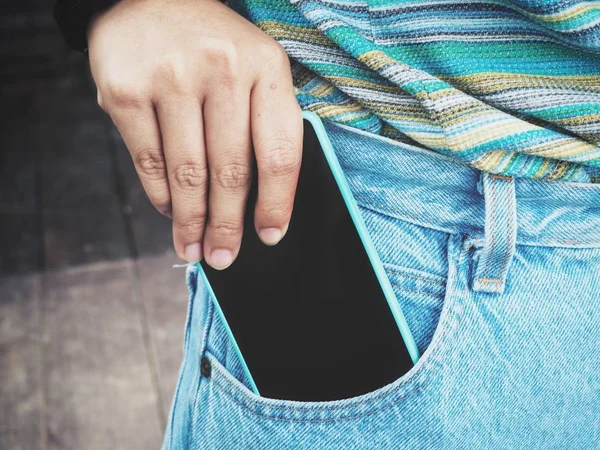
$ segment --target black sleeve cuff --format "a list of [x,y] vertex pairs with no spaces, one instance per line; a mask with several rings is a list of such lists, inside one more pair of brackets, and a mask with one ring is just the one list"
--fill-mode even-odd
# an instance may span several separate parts
[[108,8],[119,1],[117,0],[57,0],[54,9],[54,17],[68,45],[74,49],[83,52],[87,51],[87,40],[86,33],[88,24],[93,14],[101,10]]

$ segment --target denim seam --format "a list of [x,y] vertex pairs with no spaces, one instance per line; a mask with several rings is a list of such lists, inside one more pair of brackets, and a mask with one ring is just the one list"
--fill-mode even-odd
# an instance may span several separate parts
[[[421,376],[422,380],[409,389],[404,396],[389,404],[371,411],[344,417],[339,417],[327,419],[318,419],[286,418],[274,416],[256,411],[237,398],[233,393],[234,386],[225,386],[211,377],[209,380],[237,404],[253,415],[271,420],[291,422],[317,422],[322,423],[344,421],[372,415],[397,405],[398,401],[403,401],[422,390],[433,378],[433,373],[429,369],[435,361],[435,357],[447,349],[450,333],[457,330],[462,316],[462,309],[457,307],[456,300],[460,299],[458,296],[452,306],[453,310],[448,312],[451,314],[438,339],[441,344],[434,349],[435,354],[431,354],[425,363],[420,367],[418,372],[413,374],[413,377]],[[388,397],[395,392],[404,386],[400,383],[395,389],[372,398],[362,400],[348,405],[315,407],[264,405],[264,407],[277,410],[278,409],[307,412],[323,410],[339,410],[358,406],[365,403],[379,400]],[[215,366],[216,371],[221,371],[221,367]],[[242,391],[240,394],[246,396]],[[221,376],[226,376],[222,372]],[[256,400],[250,400],[252,403]]]
[[411,144],[404,143],[383,135],[373,133],[362,129],[349,126],[345,124],[328,120],[328,123],[336,127],[344,129],[347,131],[361,135],[368,138],[385,142],[386,144],[398,147],[403,150],[409,149],[411,152],[423,154],[446,162],[458,167],[474,171],[477,171],[470,166],[448,155],[426,148]]
[[[495,248],[497,240],[496,235],[496,216],[497,212],[496,203],[497,196],[496,189],[496,182],[492,180],[491,185],[491,191],[492,197],[491,202],[492,208],[490,232],[492,241],[490,252],[488,253],[489,257],[486,261],[486,266],[482,272],[485,274],[489,271],[490,261],[493,257],[495,253]],[[483,282],[489,283],[500,284],[501,280],[499,278],[493,278],[485,276],[479,278],[479,280],[486,280]]]
[[[326,404],[320,407],[260,405],[260,401],[249,398],[247,393],[236,388],[231,380],[227,380],[228,375],[236,379],[232,374],[228,373],[226,368],[222,369],[216,364],[215,369],[229,386],[225,386],[216,381],[214,377],[210,377],[210,382],[213,383],[233,401],[253,415],[273,420],[293,422],[327,422],[342,421],[366,416],[379,412],[397,404],[396,402],[390,404],[372,411],[351,416],[328,419],[289,419],[270,415],[258,412],[237,398],[234,391],[253,404],[274,410],[284,410],[308,412],[322,410],[336,410],[354,407],[361,404],[378,400],[390,396],[405,385],[401,383],[391,390],[371,398],[362,400],[351,404],[331,407]],[[431,381],[433,374],[430,368],[436,361],[436,357],[443,353],[451,343],[451,337],[458,330],[464,310],[464,296],[457,293],[452,297],[448,292],[446,299],[449,303],[447,312],[448,316],[445,321],[444,327],[437,336],[437,346],[432,348],[428,357],[412,376],[414,378],[421,377],[420,382],[416,380],[414,386],[407,391],[407,395],[400,398],[404,400],[419,391]],[[454,257],[458,268],[458,262],[464,264],[461,250]],[[455,274],[455,278],[449,282],[455,283],[458,274]],[[215,360],[220,363],[216,357],[212,355]],[[447,292],[452,291],[447,288]]]
[[511,234],[515,225],[516,220],[513,209],[514,206],[513,201],[513,193],[514,185],[509,184],[506,192],[508,204],[509,214],[508,218],[509,222],[507,228],[507,239],[506,241],[507,245],[504,257],[502,261],[501,266],[499,272],[498,278],[502,277],[507,263],[511,248],[513,247],[511,239],[512,239]]
[[[192,319],[194,301],[193,301],[197,291],[197,285],[192,291],[192,287],[189,282],[191,275],[191,271],[188,265],[188,267],[186,275],[189,294],[188,305],[186,317],[186,326],[184,335],[183,358],[179,375],[175,391],[173,398],[173,402],[169,416],[169,448],[173,448],[173,435],[175,411],[177,407],[182,382],[185,371],[187,368],[189,357],[188,353],[189,351],[189,336]],[[197,275],[196,277],[196,283],[197,281]]]
[[[373,211],[377,213],[386,215],[390,213],[395,213],[401,215],[402,217],[393,216],[393,218],[425,228],[449,234],[461,234],[465,232],[458,230],[454,230],[444,229],[424,224],[432,221],[431,217],[427,219],[421,216],[414,215],[405,211],[375,202],[368,200],[359,194],[355,194],[355,198],[359,206]],[[590,240],[583,239],[583,240],[574,239],[558,240],[546,238],[530,239],[519,241],[517,237],[517,244],[522,245],[541,247],[580,248],[595,248],[600,245],[600,241]],[[580,244],[585,247],[569,247],[576,244]]]
[[[596,190],[600,194],[600,185],[597,183],[581,183],[565,181],[541,180],[538,181],[541,182],[552,185],[567,188],[582,190]],[[528,182],[532,181],[528,179],[524,180]]]
[[178,402],[183,376],[187,367],[188,361],[187,352],[187,348],[183,357],[182,364],[178,378],[177,384],[173,398],[173,404],[169,416],[169,448],[173,448],[173,439],[174,423],[175,411],[179,402]]
[[419,280],[427,283],[439,285],[444,286],[445,283],[442,281],[438,281],[424,278],[416,275],[410,274],[399,269],[393,269],[389,268],[385,268],[386,271],[394,273],[398,275],[407,277]]
[[[511,231],[513,230],[515,219],[513,208],[514,205],[511,193],[512,186],[509,185],[506,193],[508,208],[508,223],[506,229],[507,238],[506,241],[506,250],[496,278],[490,278],[485,276],[477,278],[479,282],[485,283],[502,284],[502,277],[509,257],[511,245]],[[494,254],[496,239],[496,207],[492,206],[492,244],[490,255]],[[496,182],[492,180],[492,205],[496,205],[496,201],[497,195],[495,187]],[[499,179],[507,181],[512,181],[511,177],[490,174],[490,177],[495,180]],[[489,269],[490,259],[487,260],[487,266],[483,272],[486,273]]]
[[[402,218],[394,217],[395,219],[428,229],[434,230],[448,234],[459,234],[459,232],[454,230],[452,231],[445,229],[441,229],[426,225],[422,222],[431,222],[431,219],[426,219],[420,216],[416,215],[394,208],[375,202],[368,200],[360,195],[355,194],[355,198],[359,206],[370,210],[379,214],[387,215],[390,213],[396,213],[403,216]],[[376,208],[382,208],[380,209],[374,209]]]
[[[429,157],[440,159],[460,167],[461,170],[467,169],[472,171],[479,170],[461,161],[447,155],[430,149],[417,146],[413,144],[409,144],[398,141],[386,136],[377,134],[342,123],[327,120],[328,124],[332,125],[369,138],[382,141],[390,145],[401,148],[403,150],[407,149],[415,153],[424,153]],[[530,183],[543,184],[567,189],[584,190],[592,190],[596,191],[600,194],[600,183],[561,181],[542,179],[531,179],[519,177],[516,181],[525,186],[532,184]]]
[[[213,320],[213,315],[214,308],[213,301],[209,293],[205,288],[204,292],[207,302],[206,323],[201,338],[202,340],[199,346],[199,354],[200,356],[199,361],[201,361],[201,357],[205,352],[208,347],[209,332],[212,326]],[[200,390],[202,382],[202,375],[197,377],[196,390],[193,405],[192,414],[196,415],[198,398],[200,394]],[[199,283],[199,277],[196,278],[196,283]],[[197,369],[194,373],[199,373]],[[193,433],[191,438],[194,439]],[[197,285],[196,287],[196,294],[197,292]]]
[[[305,419],[297,418],[299,419],[272,416],[255,411],[232,396],[226,387],[222,386],[219,382],[213,380],[214,385],[228,396],[233,399],[233,401],[253,415],[271,420],[290,422],[315,423],[320,423],[337,422],[355,419],[368,416],[379,413],[395,406],[397,406],[397,402],[394,402],[377,409],[367,412],[344,417],[325,419]],[[421,385],[417,385],[404,396],[398,399],[398,401],[403,401],[421,392]]]
[[410,289],[398,284],[394,283],[389,283],[393,286],[405,291],[418,294],[424,294],[432,296],[438,298],[444,298],[444,294],[439,294],[433,293],[426,291],[416,290]]

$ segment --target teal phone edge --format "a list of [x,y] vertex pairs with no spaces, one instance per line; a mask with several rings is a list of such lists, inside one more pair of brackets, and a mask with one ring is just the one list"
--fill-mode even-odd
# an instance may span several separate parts
[[[312,111],[303,111],[302,118],[308,120],[314,129],[348,210],[368,256],[404,342],[413,364],[416,364],[420,356],[418,348],[384,268],[371,239],[358,207],[344,174],[320,117]],[[199,273],[241,364],[243,370],[253,393],[260,396],[258,389],[225,316],[207,277],[199,261],[196,265]]]

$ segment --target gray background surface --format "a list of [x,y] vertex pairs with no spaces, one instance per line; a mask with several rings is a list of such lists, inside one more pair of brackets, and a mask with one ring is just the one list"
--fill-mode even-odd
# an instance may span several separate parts
[[159,449],[182,354],[182,340],[187,298],[183,270],[170,267],[179,262],[171,248],[171,222],[157,213],[145,198],[128,154],[108,117],[96,104],[96,93],[83,55],[68,50],[51,16],[52,1],[30,0],[19,2],[2,2],[0,25],[0,123],[2,140],[0,160],[0,449],[12,450],[59,449]]

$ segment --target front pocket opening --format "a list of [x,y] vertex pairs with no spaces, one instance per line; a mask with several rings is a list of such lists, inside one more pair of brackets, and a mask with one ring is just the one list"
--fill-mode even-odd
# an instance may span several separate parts
[[[430,389],[438,362],[448,354],[445,350],[456,338],[461,316],[463,300],[459,290],[452,287],[468,274],[467,264],[468,258],[462,258],[461,237],[457,235],[451,237],[453,244],[449,245],[448,258],[454,270],[450,270],[439,319],[430,343],[415,366],[410,369],[406,374],[389,384],[369,393],[347,399],[318,402],[303,402],[262,397],[254,394],[244,382],[244,377],[235,377],[236,370],[229,360],[224,364],[208,348],[204,354],[212,364],[211,377],[200,383],[197,396],[217,395],[222,396],[230,402],[230,407],[239,409],[256,416],[270,419],[306,422],[320,422],[336,420],[347,420],[378,412],[395,405],[399,406],[410,398],[415,398]],[[223,327],[217,315],[212,327]]]

